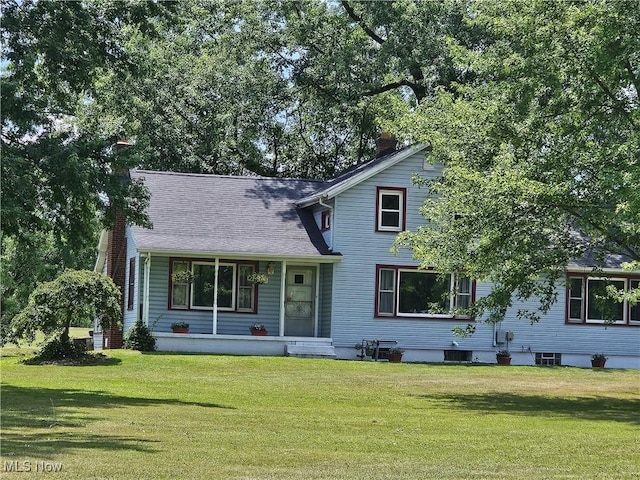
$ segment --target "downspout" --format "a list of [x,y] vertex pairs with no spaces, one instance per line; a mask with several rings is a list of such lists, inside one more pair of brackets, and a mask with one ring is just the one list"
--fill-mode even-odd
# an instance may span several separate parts
[[218,285],[219,263],[219,259],[217,256],[215,259],[214,287],[213,310],[213,320],[212,331],[213,335],[217,335],[217,313],[218,307],[217,309],[218,303]]
[[319,197],[319,205],[320,205],[329,209],[330,213],[330,241],[329,250],[333,251],[334,239],[334,207],[328,204],[324,203],[322,197]]
[[149,324],[149,302],[150,280],[151,258],[151,253],[149,252],[145,255],[144,266],[143,291],[143,307],[142,318],[143,322],[147,327]]
[[319,310],[320,288],[320,265],[316,265],[315,284],[315,289],[314,296],[315,294],[314,305],[314,336],[316,339],[319,335]]
[[279,327],[279,336],[284,336],[285,322],[285,303],[286,299],[285,296],[287,268],[287,261],[283,259],[281,267],[282,272],[281,277],[280,302]]

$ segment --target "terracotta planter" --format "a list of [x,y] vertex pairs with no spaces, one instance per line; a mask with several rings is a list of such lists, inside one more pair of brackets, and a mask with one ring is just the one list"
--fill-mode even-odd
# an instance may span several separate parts
[[254,336],[267,336],[268,334],[269,333],[265,330],[251,330],[251,335]]
[[603,368],[605,367],[606,359],[593,359],[591,360],[592,368]]
[[388,353],[387,356],[389,362],[394,363],[401,363],[403,354],[401,353]]
[[185,334],[189,332],[189,327],[175,327],[173,328],[172,329],[173,333],[176,333]]
[[511,357],[496,357],[497,361],[498,364],[503,365],[510,365],[511,363]]

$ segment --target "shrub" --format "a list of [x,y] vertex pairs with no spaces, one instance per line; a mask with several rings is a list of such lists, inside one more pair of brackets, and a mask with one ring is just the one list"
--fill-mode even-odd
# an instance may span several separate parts
[[48,361],[52,361],[64,359],[78,359],[82,357],[86,354],[86,345],[81,343],[75,343],[72,341],[65,341],[58,338],[54,338],[43,346],[37,354],[34,360],[41,362]]
[[125,336],[125,347],[129,349],[145,352],[150,351],[156,351],[156,341],[151,332],[148,326],[143,323],[141,319],[138,319]]

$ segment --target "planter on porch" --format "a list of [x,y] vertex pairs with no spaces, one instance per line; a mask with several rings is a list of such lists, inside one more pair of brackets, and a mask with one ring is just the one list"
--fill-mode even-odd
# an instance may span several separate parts
[[185,322],[176,322],[170,325],[173,333],[180,333],[185,334],[189,332],[189,326],[190,325]]
[[250,327],[250,329],[251,335],[256,336],[266,336],[269,334],[268,333],[265,326],[261,324],[255,324]]

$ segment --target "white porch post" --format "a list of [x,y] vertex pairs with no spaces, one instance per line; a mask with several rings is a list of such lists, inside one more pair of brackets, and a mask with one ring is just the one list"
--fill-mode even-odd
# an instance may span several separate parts
[[213,319],[212,332],[215,336],[217,333],[217,316],[218,294],[218,283],[219,263],[219,259],[217,256],[215,259],[214,286],[213,309]]
[[318,337],[319,327],[319,305],[320,283],[320,265],[317,265],[315,271],[316,269],[315,280],[315,290],[314,313],[314,337]]
[[152,253],[148,252],[145,259],[144,264],[143,287],[143,301],[142,318],[143,322],[147,327],[149,324],[149,308],[150,302],[149,298],[150,282],[151,256]]
[[286,291],[286,287],[287,265],[286,260],[281,261],[281,281],[280,304],[279,332],[279,336],[284,336],[285,326],[285,305],[286,297],[285,299]]

